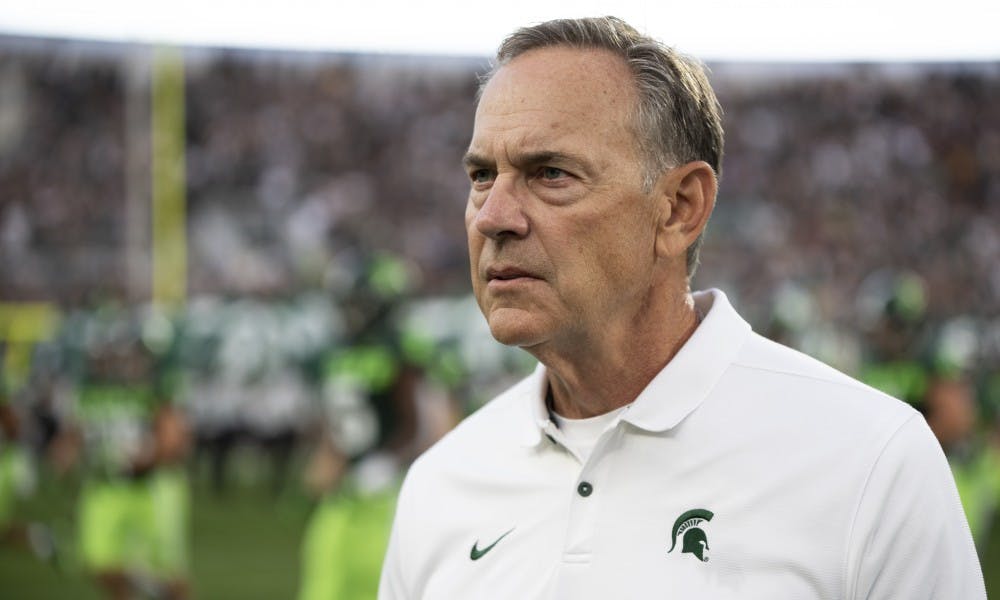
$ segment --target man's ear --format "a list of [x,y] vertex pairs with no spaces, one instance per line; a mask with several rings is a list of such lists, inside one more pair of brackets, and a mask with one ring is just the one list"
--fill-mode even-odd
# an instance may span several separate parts
[[657,189],[662,205],[660,222],[658,226],[656,245],[657,254],[664,258],[686,256],[687,248],[695,241],[705,228],[714,207],[718,185],[715,171],[705,161],[693,161],[667,171],[658,182]]

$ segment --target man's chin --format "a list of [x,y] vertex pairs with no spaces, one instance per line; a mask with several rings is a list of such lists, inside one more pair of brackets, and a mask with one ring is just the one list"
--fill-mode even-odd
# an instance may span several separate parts
[[502,309],[491,314],[488,320],[491,333],[496,340],[502,344],[510,346],[529,347],[540,343],[541,331],[536,322],[528,315],[523,312],[509,309]]

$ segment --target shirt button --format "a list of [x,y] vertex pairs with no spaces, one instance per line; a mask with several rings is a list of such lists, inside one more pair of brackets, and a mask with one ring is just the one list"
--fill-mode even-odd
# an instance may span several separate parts
[[593,490],[593,486],[587,482],[581,482],[578,486],[577,490],[579,495],[583,497],[586,497],[590,496]]

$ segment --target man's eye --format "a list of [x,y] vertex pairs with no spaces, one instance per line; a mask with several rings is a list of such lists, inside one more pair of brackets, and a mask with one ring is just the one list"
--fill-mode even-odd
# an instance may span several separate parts
[[544,179],[550,180],[554,180],[559,179],[567,175],[567,173],[561,169],[553,167],[542,167],[539,173],[540,177]]
[[478,169],[471,172],[470,177],[473,183],[478,184],[483,184],[488,183],[493,180],[493,175],[492,171],[485,169]]

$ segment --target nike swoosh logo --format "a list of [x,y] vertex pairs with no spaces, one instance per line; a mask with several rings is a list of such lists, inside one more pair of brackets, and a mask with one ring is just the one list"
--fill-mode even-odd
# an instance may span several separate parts
[[470,560],[476,561],[489,552],[494,547],[505,537],[515,529],[512,528],[504,533],[491,544],[481,550],[478,549],[478,539],[474,544],[470,553]]

